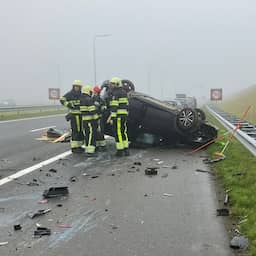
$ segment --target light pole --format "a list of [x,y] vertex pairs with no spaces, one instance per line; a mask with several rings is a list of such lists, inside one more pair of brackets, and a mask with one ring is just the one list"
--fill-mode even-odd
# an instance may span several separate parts
[[112,35],[110,34],[97,34],[99,35],[95,35],[93,39],[93,55],[94,71],[94,85],[96,85],[97,81],[97,73],[96,58],[96,39],[99,38],[105,37],[109,37]]

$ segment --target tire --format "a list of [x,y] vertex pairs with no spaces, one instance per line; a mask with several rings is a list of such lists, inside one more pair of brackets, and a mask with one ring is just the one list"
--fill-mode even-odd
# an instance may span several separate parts
[[122,80],[122,84],[124,89],[128,92],[133,91],[135,91],[135,87],[133,83],[129,80]]
[[195,112],[196,111],[198,115],[198,119],[202,121],[205,121],[206,120],[206,116],[204,112],[205,111],[200,110],[202,109],[195,108]]
[[188,131],[192,132],[193,131],[197,128],[198,124],[198,115],[196,111],[190,108],[184,108],[178,113],[176,121],[177,125],[177,126],[180,130],[184,132],[184,131]]

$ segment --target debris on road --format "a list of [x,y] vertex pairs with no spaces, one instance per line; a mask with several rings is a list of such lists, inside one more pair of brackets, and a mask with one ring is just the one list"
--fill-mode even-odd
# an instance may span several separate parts
[[163,168],[172,168],[172,166],[165,165],[163,166],[161,167]]
[[57,170],[53,168],[51,168],[51,170],[50,168],[48,172],[57,173]]
[[230,215],[229,211],[230,210],[226,208],[223,208],[215,210],[217,211],[217,216],[229,216]]
[[28,216],[32,219],[39,216],[43,215],[51,211],[51,209],[42,209],[44,210],[39,210],[33,213],[29,213]]
[[70,142],[71,136],[70,132],[68,131],[64,131],[52,128],[50,128],[50,129],[43,133],[41,138],[37,138],[37,140],[43,141],[54,142],[52,143],[65,142]]
[[202,161],[206,164],[210,164],[214,163],[219,162],[225,159],[225,157],[219,157],[221,158],[211,159],[205,159]]
[[174,169],[178,169],[178,166],[176,165],[174,165],[170,168]]
[[249,242],[247,238],[243,236],[236,236],[231,240],[230,245],[230,247],[234,249],[247,249],[249,245]]
[[68,187],[53,187],[49,188],[50,189],[44,191],[43,196],[45,198],[49,198],[56,197],[65,196],[69,194]]
[[64,205],[60,204],[55,205],[58,207],[62,207]]
[[143,164],[140,162],[134,162],[133,165],[136,165],[141,166]]
[[57,224],[57,227],[60,228],[72,228],[72,226],[67,224]]
[[44,199],[38,202],[40,204],[47,204],[48,202],[48,200],[46,199]]
[[194,170],[197,172],[206,173],[210,173],[210,171],[206,170],[198,169]]
[[3,246],[8,245],[9,242],[0,242],[0,246]]
[[174,194],[164,193],[163,196],[172,197],[173,195]]
[[145,175],[151,176],[159,174],[158,173],[157,169],[160,169],[157,167],[148,167],[145,171]]
[[90,179],[94,179],[99,177],[99,175],[95,175],[90,177],[92,178]]
[[51,235],[51,230],[49,228],[43,227],[37,227],[37,230],[34,231],[34,236],[36,237],[40,236],[39,237],[47,235],[49,235],[47,236]]
[[229,201],[229,195],[227,194],[225,194],[224,204],[225,206],[228,205]]
[[74,182],[78,181],[78,178],[76,176],[72,176],[72,178],[71,176],[69,180],[72,182]]
[[21,230],[22,228],[23,227],[19,224],[15,225],[13,227],[15,231]]
[[245,176],[246,174],[246,172],[240,172],[232,174],[232,176]]
[[159,161],[158,164],[159,165],[163,164],[165,162],[163,161]]
[[163,178],[167,178],[168,177],[168,173],[166,173],[161,176]]

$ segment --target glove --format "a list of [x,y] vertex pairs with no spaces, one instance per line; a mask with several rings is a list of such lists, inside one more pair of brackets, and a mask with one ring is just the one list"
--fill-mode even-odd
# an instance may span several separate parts
[[74,105],[72,103],[68,103],[67,106],[69,109],[74,109]]

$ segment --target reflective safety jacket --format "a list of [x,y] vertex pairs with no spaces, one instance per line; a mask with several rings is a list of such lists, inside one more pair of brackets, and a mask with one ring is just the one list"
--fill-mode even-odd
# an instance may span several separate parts
[[99,96],[101,95],[94,95],[93,97],[94,103],[96,107],[96,111],[100,118],[101,116],[102,118],[102,115],[106,109],[107,108],[106,105],[105,101]]
[[80,102],[81,92],[77,92],[72,89],[71,91],[70,91],[60,98],[60,103],[64,106],[68,108],[70,113],[75,114],[80,114]]
[[122,87],[116,87],[112,89],[110,104],[111,117],[116,117],[119,115],[128,115],[128,109],[129,103],[127,93]]
[[80,109],[82,116],[82,120],[85,121],[89,121],[98,119],[99,115],[98,117],[96,106],[95,106],[93,98],[89,95],[87,94],[81,94],[80,101]]

